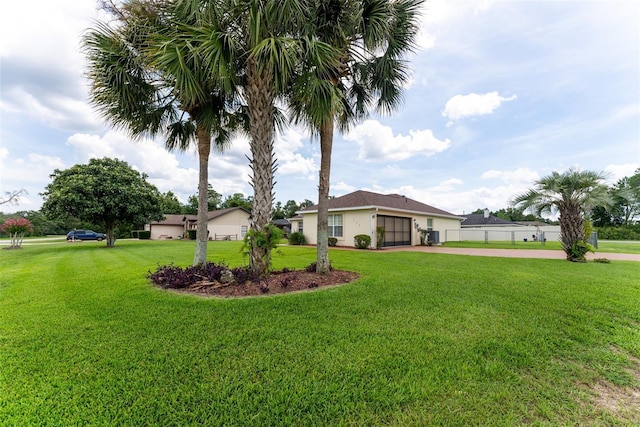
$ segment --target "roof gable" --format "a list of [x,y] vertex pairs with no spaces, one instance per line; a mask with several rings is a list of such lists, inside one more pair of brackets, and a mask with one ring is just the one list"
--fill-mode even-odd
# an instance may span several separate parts
[[[329,200],[328,206],[330,210],[350,209],[359,208],[384,208],[403,211],[409,211],[434,215],[452,217],[458,217],[451,213],[417,201],[398,194],[385,195],[362,190],[359,190],[349,194]],[[306,213],[318,211],[318,205],[314,205],[299,211],[301,213]]]
[[250,212],[243,208],[238,206],[239,207],[234,207],[216,210],[214,211],[209,211],[207,214],[207,220],[211,220],[225,215],[231,212],[235,211],[240,210],[250,215]]

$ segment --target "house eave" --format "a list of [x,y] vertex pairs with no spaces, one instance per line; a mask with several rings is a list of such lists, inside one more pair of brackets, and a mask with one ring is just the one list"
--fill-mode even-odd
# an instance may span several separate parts
[[[328,212],[360,211],[366,210],[377,211],[382,210],[414,215],[436,217],[440,218],[453,219],[461,221],[465,218],[453,215],[446,215],[442,214],[419,211],[400,209],[383,206],[368,205],[370,206],[347,207],[343,208],[328,208]],[[298,211],[295,213],[300,215],[318,213],[317,208],[316,210]]]

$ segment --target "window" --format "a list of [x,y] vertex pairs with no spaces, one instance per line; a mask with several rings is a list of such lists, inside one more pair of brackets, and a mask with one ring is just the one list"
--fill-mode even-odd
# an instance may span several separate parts
[[241,237],[243,237],[244,238],[247,233],[248,229],[248,226],[244,225],[242,225],[241,228]]
[[433,219],[429,218],[428,220],[427,218],[427,229],[428,231],[432,231],[433,229]]
[[343,220],[342,215],[328,215],[328,237],[343,237]]
[[303,221],[299,221],[298,224],[298,229],[297,231],[301,233],[303,232]]

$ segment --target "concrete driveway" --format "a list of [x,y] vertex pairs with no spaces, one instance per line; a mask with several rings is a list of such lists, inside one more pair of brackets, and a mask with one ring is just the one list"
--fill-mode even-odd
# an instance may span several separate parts
[[[384,248],[383,251],[409,251],[448,254],[476,256],[520,258],[566,259],[565,252],[560,250],[514,249],[469,248],[453,248],[441,246],[412,246],[410,247]],[[640,254],[632,254],[596,252],[597,253],[587,253],[586,257],[589,261],[598,258],[606,258],[610,260],[636,261],[640,262]]]

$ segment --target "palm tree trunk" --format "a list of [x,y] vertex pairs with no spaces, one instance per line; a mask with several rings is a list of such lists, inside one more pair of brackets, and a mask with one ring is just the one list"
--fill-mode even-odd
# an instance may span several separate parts
[[323,124],[320,129],[321,160],[320,164],[318,194],[317,251],[316,272],[320,274],[325,274],[329,272],[330,268],[328,252],[328,206],[330,186],[330,177],[331,159],[333,138],[334,122],[333,115],[331,115]]
[[567,260],[574,261],[584,261],[584,255],[581,257],[576,257],[573,252],[574,245],[579,242],[584,240],[584,220],[579,206],[571,204],[567,204],[559,209],[560,214],[559,219],[561,230],[561,240],[563,249],[567,256]]
[[198,123],[197,129],[199,167],[198,196],[198,208],[196,238],[196,246],[193,264],[195,266],[200,265],[206,262],[207,255],[208,235],[207,221],[208,205],[208,165],[210,152],[211,136],[206,126]]
[[274,196],[273,191],[274,184],[273,177],[275,170],[275,163],[273,147],[274,143],[274,88],[273,79],[270,73],[260,70],[254,59],[249,61],[247,68],[247,76],[246,95],[249,114],[250,128],[251,169],[253,174],[251,180],[254,191],[253,207],[250,220],[251,230],[254,237],[250,239],[250,268],[253,274],[262,277],[268,275],[270,264],[270,248],[268,244],[261,244],[265,240],[254,238],[259,235],[268,233],[268,226],[271,220],[271,213]]

